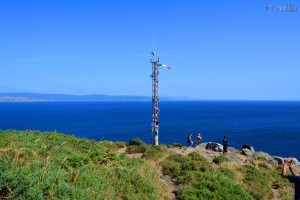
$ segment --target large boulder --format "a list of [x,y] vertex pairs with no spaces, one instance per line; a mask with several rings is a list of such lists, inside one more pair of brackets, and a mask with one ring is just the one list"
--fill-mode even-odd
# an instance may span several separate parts
[[273,156],[273,159],[278,162],[276,163],[279,165],[283,164],[284,160],[284,158],[277,156]]
[[242,150],[241,148],[241,154],[246,155],[244,156],[249,156],[253,157],[254,156],[254,152],[251,150],[247,148],[243,148]]
[[244,144],[241,149],[248,149],[252,151],[254,154],[255,152],[254,148],[250,145],[246,144]]
[[223,150],[223,145],[222,145],[218,143],[213,142],[209,142],[207,143],[205,148],[208,150],[211,150],[217,152],[222,152]]

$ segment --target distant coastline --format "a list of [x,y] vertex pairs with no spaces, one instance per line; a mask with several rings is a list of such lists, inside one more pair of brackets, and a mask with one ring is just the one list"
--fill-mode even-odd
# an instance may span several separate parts
[[[39,102],[60,101],[151,101],[151,97],[149,96],[126,95],[110,95],[98,94],[80,95],[58,94],[53,94],[31,93],[0,93],[0,102]],[[176,100],[193,100],[193,99],[186,97],[162,97],[161,100],[173,101]]]
[[57,94],[51,94],[31,93],[0,93],[0,102],[29,102],[60,101],[150,101],[151,99],[150,97],[142,96],[112,96],[100,94],[83,95],[79,95]]
[[[58,102],[87,101],[143,101],[152,101],[150,96],[126,95],[114,95],[94,94],[82,95],[60,94],[34,93],[0,93],[0,102],[55,102],[60,101]],[[160,97],[160,101],[208,101],[212,102],[217,101],[234,101],[232,102],[241,101],[247,101],[256,102],[260,101],[269,102],[299,102],[300,100],[285,100],[281,99],[275,100],[256,100],[250,99],[252,100],[242,99],[199,99],[182,96],[177,96],[173,97]]]

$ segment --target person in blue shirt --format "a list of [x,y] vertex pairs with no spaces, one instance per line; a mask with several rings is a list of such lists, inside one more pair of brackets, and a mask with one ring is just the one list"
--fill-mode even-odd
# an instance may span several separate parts
[[[300,176],[297,176],[294,170],[294,163],[292,159],[290,158],[284,160],[282,171],[282,176],[288,179],[289,181],[290,182],[295,184],[294,200],[300,200]],[[288,167],[292,174],[293,175],[287,175],[287,169]]]

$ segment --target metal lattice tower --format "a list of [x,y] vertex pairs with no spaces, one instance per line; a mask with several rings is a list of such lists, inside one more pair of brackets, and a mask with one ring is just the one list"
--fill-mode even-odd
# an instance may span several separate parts
[[158,78],[159,72],[158,67],[160,66],[165,67],[169,69],[171,69],[171,67],[164,64],[160,64],[159,61],[159,57],[155,58],[156,52],[151,52],[152,56],[153,56],[151,60],[150,61],[152,64],[152,76],[151,74],[152,80],[152,128],[152,145],[158,145],[159,143],[158,134],[159,136],[159,117],[160,111],[158,105],[159,101],[159,97],[158,92],[159,94],[158,85]]
[[153,57],[150,61],[152,64],[152,76],[151,74],[152,80],[152,122],[152,145],[158,145],[159,143],[158,139],[159,129],[159,111],[158,104],[159,100],[158,91],[158,78],[159,72],[158,68],[159,64],[159,58],[155,59],[156,52],[153,52],[151,53]]

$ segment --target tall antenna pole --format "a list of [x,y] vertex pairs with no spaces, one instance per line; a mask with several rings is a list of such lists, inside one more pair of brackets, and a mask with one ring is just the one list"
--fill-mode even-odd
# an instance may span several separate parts
[[158,135],[159,133],[159,113],[160,111],[158,105],[159,100],[158,91],[158,78],[159,72],[158,68],[159,64],[159,58],[155,59],[156,52],[151,52],[151,53],[153,57],[150,62],[152,63],[152,76],[151,74],[152,80],[152,122],[152,145],[158,145],[159,143]]
[[156,52],[152,51],[154,52],[151,52],[152,56],[152,58],[150,61],[152,64],[152,76],[151,74],[152,80],[152,128],[152,145],[158,145],[159,143],[158,134],[159,136],[159,115],[160,111],[158,106],[159,100],[158,92],[159,94],[158,85],[158,78],[159,72],[158,67],[163,66],[161,67],[166,67],[167,69],[171,69],[171,67],[164,64],[160,64],[159,61],[159,57],[155,58]]

